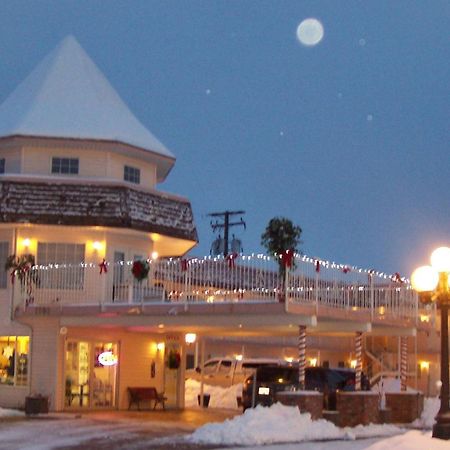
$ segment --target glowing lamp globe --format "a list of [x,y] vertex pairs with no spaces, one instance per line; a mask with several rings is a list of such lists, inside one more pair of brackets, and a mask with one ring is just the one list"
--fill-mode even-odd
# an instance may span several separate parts
[[450,272],[450,247],[441,247],[432,252],[431,258],[431,263],[433,268],[438,272]]
[[416,269],[411,276],[411,284],[414,290],[418,292],[430,292],[434,290],[437,286],[439,279],[439,275],[437,271],[433,267],[429,266],[423,266]]

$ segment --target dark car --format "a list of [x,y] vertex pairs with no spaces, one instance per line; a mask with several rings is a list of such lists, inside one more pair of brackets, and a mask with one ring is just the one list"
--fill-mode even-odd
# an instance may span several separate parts
[[[254,374],[244,380],[242,401],[244,410],[250,407],[260,404],[264,406],[269,406],[276,401],[276,393],[281,391],[298,390],[299,386],[298,379],[298,366],[265,366],[257,369]],[[336,391],[341,390],[351,391],[355,390],[355,371],[351,369],[347,369],[339,368],[335,369],[318,367],[307,367],[305,375],[305,386],[306,390],[316,390],[324,393],[324,409],[336,409]],[[256,377],[256,385],[254,382]]]

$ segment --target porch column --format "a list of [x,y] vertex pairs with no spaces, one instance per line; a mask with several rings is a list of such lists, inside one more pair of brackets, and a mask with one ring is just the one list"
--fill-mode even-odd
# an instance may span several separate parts
[[201,339],[201,360],[200,367],[201,365],[200,392],[200,407],[203,408],[204,402],[204,372],[205,354],[206,340],[203,336]]
[[355,349],[356,365],[355,388],[355,390],[360,391],[361,389],[362,364],[362,343],[363,333],[361,332],[356,332],[355,341]]
[[299,355],[298,362],[299,360],[299,386],[301,390],[305,389],[305,380],[306,358],[306,326],[302,325],[299,325],[298,347]]
[[402,336],[400,339],[400,373],[401,387],[401,391],[407,391],[407,374],[408,352],[408,345],[407,336]]

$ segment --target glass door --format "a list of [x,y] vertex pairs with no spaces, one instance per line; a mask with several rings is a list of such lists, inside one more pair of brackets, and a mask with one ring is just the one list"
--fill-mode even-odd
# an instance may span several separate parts
[[66,345],[65,374],[65,393],[64,404],[66,408],[87,408],[111,408],[116,406],[116,391],[117,377],[118,347],[117,343],[113,343],[97,342],[93,343],[84,341],[68,341]]
[[90,355],[91,346],[89,342],[79,341],[69,341],[66,345],[65,378],[65,406],[70,407],[85,408],[90,406],[89,389]]
[[92,405],[96,408],[110,408],[116,406],[115,396],[116,388],[117,366],[118,359],[117,344],[111,343],[95,343],[94,348],[94,360],[92,378]]

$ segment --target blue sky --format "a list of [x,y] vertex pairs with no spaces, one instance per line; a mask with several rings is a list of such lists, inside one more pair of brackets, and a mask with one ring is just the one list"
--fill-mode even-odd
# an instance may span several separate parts
[[[213,211],[244,209],[247,230],[235,229],[247,252],[260,251],[260,236],[271,216],[286,216],[302,227],[303,251],[310,256],[406,275],[416,266],[427,261],[429,253],[436,245],[450,245],[450,164],[449,147],[450,3],[446,0],[290,1],[286,0],[194,1],[14,1],[0,3],[0,101],[68,34],[73,34],[140,120],[177,156],[177,164],[160,189],[187,196],[192,202],[200,239],[196,254],[207,254],[214,237],[206,214]],[[315,47],[303,47],[296,39],[296,26],[307,17],[316,17],[324,24],[325,38]]]

